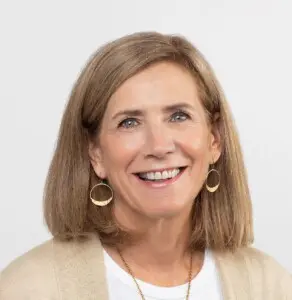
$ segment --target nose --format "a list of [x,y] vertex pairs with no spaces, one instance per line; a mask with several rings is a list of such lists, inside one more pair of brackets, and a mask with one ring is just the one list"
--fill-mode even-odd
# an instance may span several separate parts
[[174,137],[172,133],[168,128],[164,128],[164,127],[165,126],[162,125],[158,126],[152,126],[148,131],[146,136],[144,152],[145,156],[148,157],[163,158],[168,154],[173,153],[175,150],[175,144]]

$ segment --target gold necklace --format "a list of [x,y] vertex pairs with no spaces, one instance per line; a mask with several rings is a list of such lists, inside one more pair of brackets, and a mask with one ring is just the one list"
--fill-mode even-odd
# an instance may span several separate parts
[[[120,257],[124,264],[129,274],[130,274],[134,281],[137,287],[139,293],[142,299],[142,300],[146,300],[138,283],[131,269],[128,264],[125,260],[120,250],[117,247],[117,252],[118,252]],[[189,300],[190,292],[192,277],[192,256],[191,254],[190,261],[190,267],[188,277],[188,286],[187,291],[186,300]]]

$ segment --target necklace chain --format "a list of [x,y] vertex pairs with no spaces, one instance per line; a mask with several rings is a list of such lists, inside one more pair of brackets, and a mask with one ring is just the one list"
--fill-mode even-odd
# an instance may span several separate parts
[[[138,283],[129,265],[124,258],[124,257],[119,249],[117,247],[117,252],[118,252],[120,257],[124,264],[129,274],[130,274],[134,281],[137,287],[139,293],[142,299],[142,300],[146,300]],[[186,300],[189,300],[191,286],[192,276],[192,256],[194,255],[191,255],[190,258],[190,267],[188,277],[188,286],[187,291]]]

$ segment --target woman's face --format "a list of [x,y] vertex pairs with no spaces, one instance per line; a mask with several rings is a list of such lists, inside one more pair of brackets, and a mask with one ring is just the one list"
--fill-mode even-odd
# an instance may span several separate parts
[[167,62],[162,62],[151,66],[126,81],[114,94],[110,100],[102,122],[98,147],[90,147],[91,162],[97,175],[102,178],[106,178],[115,192],[114,205],[125,211],[131,211],[150,218],[160,218],[174,216],[184,211],[189,211],[193,202],[203,185],[208,171],[209,164],[218,159],[219,155],[219,141],[218,134],[208,126],[203,107],[200,102],[195,81],[188,71],[175,64]]

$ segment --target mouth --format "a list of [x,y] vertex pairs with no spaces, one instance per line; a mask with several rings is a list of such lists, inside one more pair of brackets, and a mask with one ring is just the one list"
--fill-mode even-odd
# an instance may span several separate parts
[[137,178],[145,182],[153,183],[158,182],[156,183],[172,182],[176,180],[184,171],[187,167],[185,166],[183,167],[179,167],[170,169],[166,169],[158,171],[154,171],[137,173],[134,174]]

